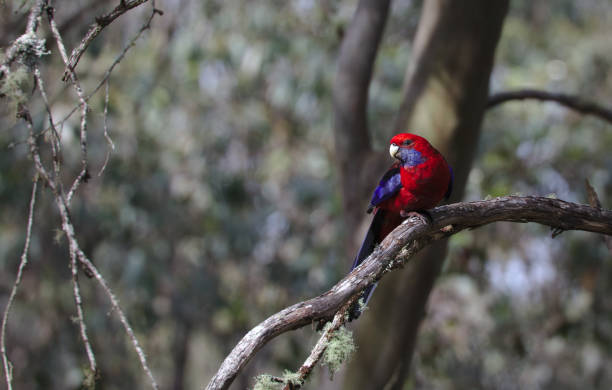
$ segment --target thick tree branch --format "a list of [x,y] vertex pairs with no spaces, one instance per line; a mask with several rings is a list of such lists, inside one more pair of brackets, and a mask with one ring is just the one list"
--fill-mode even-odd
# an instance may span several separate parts
[[328,291],[318,297],[295,304],[271,316],[248,332],[225,359],[217,373],[205,389],[210,390],[227,389],[238,373],[257,352],[263,346],[273,338],[283,333],[317,321],[331,318],[347,301],[358,294],[370,284],[380,279],[391,270],[402,267],[416,253],[431,242],[454,234],[464,229],[477,227],[497,221],[523,222],[534,222],[565,230],[581,230],[604,234],[612,236],[612,211],[543,197],[503,197],[490,200],[454,204],[438,207],[430,211],[434,222],[429,224],[424,224],[415,218],[409,219],[391,233],[387,237],[368,259]]
[[583,114],[595,116],[612,124],[612,110],[590,101],[585,100],[579,97],[572,95],[550,92],[532,89],[522,89],[522,90],[499,92],[490,96],[487,104],[487,108],[492,108],[506,102],[516,100],[533,99],[543,101],[552,101]]

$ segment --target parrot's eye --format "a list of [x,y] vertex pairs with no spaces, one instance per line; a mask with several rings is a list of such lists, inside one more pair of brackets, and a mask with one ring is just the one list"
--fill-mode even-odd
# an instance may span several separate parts
[[404,141],[403,141],[402,145],[406,145],[405,146],[409,145],[413,143],[413,141],[409,139],[408,139]]

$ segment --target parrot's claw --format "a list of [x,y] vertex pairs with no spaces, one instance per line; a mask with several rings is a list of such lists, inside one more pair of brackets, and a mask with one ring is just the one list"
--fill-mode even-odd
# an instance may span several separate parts
[[403,218],[414,217],[418,218],[422,223],[426,225],[432,223],[433,219],[431,215],[428,211],[424,210],[416,211],[409,211],[401,210],[399,215]]

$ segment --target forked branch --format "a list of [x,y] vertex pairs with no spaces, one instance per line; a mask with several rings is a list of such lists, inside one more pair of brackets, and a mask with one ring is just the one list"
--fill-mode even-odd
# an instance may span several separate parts
[[205,390],[216,390],[227,389],[237,375],[260,348],[272,339],[281,334],[321,320],[331,319],[350,299],[392,270],[403,267],[413,255],[432,241],[450,236],[464,229],[477,227],[498,221],[521,222],[534,222],[562,230],[579,230],[612,235],[612,211],[544,197],[517,197],[511,196],[488,200],[452,204],[438,207],[430,211],[434,222],[425,224],[415,218],[408,219],[391,233],[365,261],[328,291],[317,297],[288,307],[273,315],[249,331],[225,359],[218,371],[207,386]]

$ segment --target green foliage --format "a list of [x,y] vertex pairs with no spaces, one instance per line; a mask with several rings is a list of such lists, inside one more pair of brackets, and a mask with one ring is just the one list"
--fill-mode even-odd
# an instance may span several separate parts
[[[331,334],[325,351],[322,358],[322,364],[326,365],[329,369],[331,378],[338,371],[342,364],[348,360],[355,351],[356,349],[353,339],[352,331],[343,326],[342,326]],[[327,328],[332,325],[329,323],[325,326]],[[323,333],[327,330],[324,328]]]

